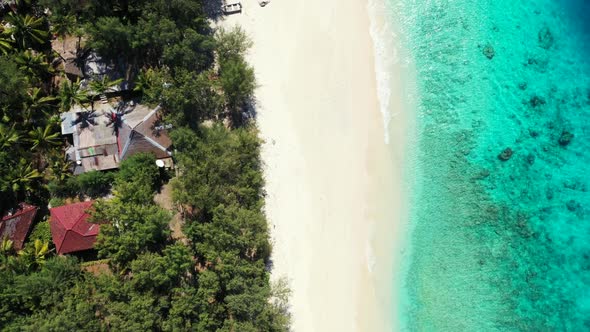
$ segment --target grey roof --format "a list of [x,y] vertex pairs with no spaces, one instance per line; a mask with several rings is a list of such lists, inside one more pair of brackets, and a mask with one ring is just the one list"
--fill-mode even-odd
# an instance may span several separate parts
[[122,125],[117,136],[112,126],[106,126],[109,121],[109,112],[114,110],[113,105],[108,104],[95,104],[94,110],[96,115],[94,119],[95,124],[83,129],[78,125],[72,125],[78,113],[86,110],[79,106],[73,107],[70,112],[61,114],[62,122],[62,134],[72,134],[74,146],[66,152],[77,163],[76,172],[79,173],[91,170],[103,170],[117,168],[122,159],[139,152],[150,152],[155,154],[157,158],[168,158],[172,153],[167,149],[172,145],[167,133],[168,125],[158,126],[160,119],[158,111],[160,106],[153,109],[144,105],[135,105],[123,118]]
[[61,131],[62,135],[66,135],[73,134],[76,128],[76,126],[72,123],[75,121],[76,117],[76,113],[74,112],[65,112],[60,114],[60,117],[62,121],[61,124]]

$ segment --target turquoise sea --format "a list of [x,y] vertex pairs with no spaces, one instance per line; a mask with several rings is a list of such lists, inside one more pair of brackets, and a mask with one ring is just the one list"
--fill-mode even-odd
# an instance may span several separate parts
[[415,106],[417,141],[409,163],[409,186],[412,190],[409,221],[411,228],[400,314],[406,331],[590,331],[590,0],[386,0],[404,49],[400,57],[415,66],[416,83],[413,100]]

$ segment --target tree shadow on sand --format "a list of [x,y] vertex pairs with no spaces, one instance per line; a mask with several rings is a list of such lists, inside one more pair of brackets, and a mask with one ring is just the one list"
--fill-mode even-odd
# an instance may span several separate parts
[[203,10],[208,17],[215,21],[217,21],[223,17],[223,13],[221,8],[223,4],[223,0],[204,0],[203,3]]

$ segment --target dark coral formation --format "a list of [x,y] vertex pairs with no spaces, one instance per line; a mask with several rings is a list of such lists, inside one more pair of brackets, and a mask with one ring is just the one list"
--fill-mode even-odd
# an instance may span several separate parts
[[544,98],[534,95],[536,96],[531,97],[531,98],[529,101],[530,106],[534,108],[547,104]]
[[574,200],[569,200],[566,204],[567,209],[572,212],[574,212],[580,208],[582,206],[579,203]]
[[513,154],[513,150],[509,147],[505,149],[498,155],[498,159],[502,161],[506,161],[510,159],[511,158]]
[[570,132],[566,130],[564,130],[561,135],[558,141],[561,146],[565,146],[569,145],[574,137],[573,133]]
[[487,44],[483,49],[482,53],[489,59],[493,59],[495,55],[495,51],[492,45],[491,44]]
[[539,45],[541,48],[548,49],[554,44],[554,38],[549,28],[545,27],[539,31],[538,35],[538,39]]
[[527,163],[532,166],[535,162],[536,158],[534,154],[530,153],[527,157]]

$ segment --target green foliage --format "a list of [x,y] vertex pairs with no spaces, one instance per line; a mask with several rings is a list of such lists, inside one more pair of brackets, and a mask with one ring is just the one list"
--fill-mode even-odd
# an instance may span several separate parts
[[66,204],[66,202],[64,198],[58,197],[53,197],[49,200],[49,204],[52,208],[55,207],[62,206]]
[[13,51],[13,41],[10,36],[9,36],[2,32],[0,32],[0,51],[1,55],[7,55]]
[[173,68],[188,68],[199,71],[209,67],[213,61],[213,54],[214,42],[210,36],[203,35],[192,29],[185,29],[183,36],[184,38],[179,42],[164,49],[163,56],[164,63]]
[[220,63],[224,63],[231,59],[239,58],[243,58],[248,50],[252,47],[252,42],[241,27],[237,26],[228,31],[222,27],[217,30],[215,34],[216,51],[218,55]]
[[113,173],[102,172],[98,171],[88,171],[90,172],[83,173],[77,176],[76,179],[79,185],[79,189],[81,194],[94,198],[105,195],[109,192],[111,185],[113,181]]
[[38,122],[43,122],[42,119],[51,117],[53,112],[56,108],[55,102],[58,100],[55,96],[45,96],[41,88],[36,87],[29,90],[25,96],[25,99],[22,104],[23,108],[23,112],[22,116],[24,121],[32,124]]
[[246,209],[236,205],[227,207],[220,205],[214,209],[211,222],[203,223],[191,223],[186,229],[187,235],[191,236],[195,241],[196,251],[208,261],[214,261],[217,257],[218,253],[224,251],[229,252],[243,259],[252,261],[263,260],[267,259],[270,255],[270,247],[266,220],[260,211]]
[[244,59],[240,57],[230,58],[220,64],[220,81],[224,92],[226,104],[228,108],[232,113],[233,117],[234,125],[240,125],[242,121],[240,112],[244,109],[247,104],[252,100],[256,86],[254,71],[252,67],[248,65]]
[[19,331],[28,331],[32,332],[39,331],[96,331],[100,330],[100,323],[96,318],[97,306],[92,300],[92,291],[84,281],[80,281],[63,290],[66,295],[46,311],[37,311],[26,320],[17,324]]
[[51,32],[55,34],[60,37],[65,36],[74,32],[77,26],[76,16],[70,15],[59,15],[58,13],[54,13],[49,17],[51,28]]
[[210,128],[200,128],[199,134],[185,128],[177,129],[173,134],[173,139],[178,150],[177,159],[183,175],[174,181],[174,198],[192,211],[184,230],[191,243],[196,258],[208,270],[198,273],[197,307],[203,312],[198,327],[204,330],[234,331],[287,331],[289,322],[283,301],[268,302],[272,295],[268,273],[265,267],[270,255],[270,246],[266,221],[262,212],[262,179],[259,158],[260,141],[255,130],[247,128],[228,130],[222,126],[214,126]]
[[166,17],[159,16],[155,13],[151,12],[140,18],[135,28],[135,34],[132,41],[132,49],[141,50],[145,53],[141,56],[149,63],[155,63],[159,61],[165,48],[169,45],[174,45],[176,40],[178,40],[180,32],[177,27],[173,19]]
[[0,106],[2,106],[2,117],[10,119],[16,118],[15,114],[9,111],[3,109],[8,106],[20,104],[21,101],[24,100],[25,93],[29,87],[27,76],[23,72],[19,70],[18,66],[14,59],[0,56]]
[[123,78],[112,80],[106,75],[103,75],[101,78],[95,77],[89,84],[90,89],[96,94],[102,94],[113,91],[115,87],[122,83],[124,80]]
[[179,284],[180,280],[187,278],[190,269],[192,265],[192,260],[188,248],[179,243],[165,248],[161,254],[151,253],[145,253],[141,255],[131,263],[131,275],[130,286],[136,290],[142,292],[150,291],[165,292],[170,289]]
[[109,305],[109,326],[110,330],[115,331],[129,331],[134,332],[153,331],[157,329],[160,318],[157,300],[149,294],[134,293],[129,300],[124,302],[114,302]]
[[24,249],[18,252],[22,262],[26,265],[28,270],[30,270],[36,267],[39,267],[44,265],[46,261],[46,256],[50,253],[49,241],[44,241],[38,238],[33,241],[30,241],[26,244]]
[[13,289],[14,295],[18,294],[18,298],[19,306],[15,306],[14,309],[19,310],[25,310],[32,312],[42,309],[47,309],[62,300],[64,293],[81,277],[81,271],[75,258],[67,257],[54,257],[46,261],[42,269],[27,275],[21,275],[14,279]]
[[141,254],[147,252],[157,252],[167,243],[170,232],[168,224],[171,217],[166,211],[154,205],[138,205],[131,203],[124,203],[117,198],[106,202],[99,202],[95,204],[96,211],[93,216],[96,221],[109,221],[110,223],[101,225],[101,230],[95,246],[101,258],[110,258],[112,267],[116,270],[125,270],[130,262],[135,259]]
[[46,80],[46,79],[50,78],[53,72],[53,68],[49,64],[45,55],[36,53],[29,50],[17,54],[14,58],[18,66],[19,70],[26,73],[29,80],[34,82]]
[[96,171],[90,171],[74,177],[70,177],[62,180],[53,181],[48,184],[48,189],[52,196],[58,198],[78,197],[85,198],[83,197],[97,198],[108,194],[114,179],[113,173]]
[[[0,328],[9,331],[288,331],[286,303],[271,289],[266,265],[270,254],[267,225],[262,212],[262,177],[259,158],[260,144],[256,130],[245,125],[242,115],[249,105],[256,85],[253,70],[243,59],[251,43],[241,29],[219,30],[214,37],[202,9],[203,0],[105,0],[23,0],[18,3],[18,12],[5,15],[2,20],[19,21],[11,29],[0,31],[0,167],[0,207],[26,199],[46,205],[48,188],[55,206],[63,197],[104,195],[112,182],[113,199],[95,203],[94,220],[103,224],[96,245],[99,257],[108,259],[111,270],[99,275],[87,265],[83,269],[72,257],[55,257],[49,244],[50,232],[47,221],[38,223],[21,255],[0,250]],[[154,204],[153,195],[163,182],[152,155],[139,154],[123,161],[117,174],[92,172],[70,176],[71,163],[63,158],[62,144],[57,131],[57,109],[68,111],[75,104],[85,105],[91,99],[78,82],[64,81],[58,90],[54,86],[53,54],[49,53],[49,27],[54,34],[62,36],[74,33],[102,56],[112,60],[117,69],[124,69],[144,103],[161,104],[174,128],[172,136],[180,176],[174,180],[173,196],[183,207],[186,239],[175,241],[170,237],[169,224],[172,215]],[[116,84],[105,79],[94,80],[89,88],[96,93],[104,93]],[[236,130],[230,130],[217,123],[210,128],[200,126],[204,120],[218,121],[229,115]],[[85,111],[78,120],[82,127],[93,114]]]
[[101,17],[94,23],[87,26],[87,31],[89,34],[90,38],[87,45],[92,48],[105,57],[112,59],[116,59],[121,56],[128,56],[132,53],[131,44],[132,46],[133,34],[132,27],[126,24],[120,19],[117,17]]
[[0,254],[5,255],[10,254],[12,251],[14,242],[6,237],[2,237],[4,238],[0,239]]
[[48,221],[41,221],[36,224],[28,237],[29,241],[34,240],[32,241],[38,240],[51,244],[52,239],[51,234],[50,226]]
[[165,84],[171,84],[172,78],[166,69],[156,69],[150,68],[140,71],[135,82],[134,91],[142,93],[142,102],[149,104],[156,104],[160,102]]
[[[85,283],[82,272],[76,260],[71,257],[53,257],[37,270],[16,274],[0,268],[0,296],[3,300],[0,304],[0,325],[6,331],[78,331],[97,330],[98,322],[95,315],[97,306],[91,301],[92,297],[90,283]],[[10,257],[15,261],[22,259]]]
[[0,124],[0,148],[5,149],[9,149],[19,143],[21,138],[19,132],[15,129],[14,124],[11,128],[1,123]]
[[89,100],[86,90],[81,89],[79,79],[75,82],[63,81],[60,87],[59,93],[60,105],[61,112],[65,112],[69,111],[71,107],[77,104],[82,105],[88,102]]
[[221,113],[223,107],[221,98],[215,91],[215,87],[213,83],[209,78],[209,72],[203,72],[196,75],[190,71],[182,70],[177,70],[172,88],[162,90],[162,102],[165,107],[171,114],[177,125],[187,126],[196,129],[203,120],[209,119]]
[[6,171],[2,173],[6,176],[0,182],[0,191],[6,194],[10,194],[18,200],[29,196],[42,176],[42,174],[30,163],[26,159],[22,158],[17,163],[12,165],[13,168],[2,168]]
[[80,194],[80,186],[76,177],[70,177],[63,180],[52,181],[48,183],[48,189],[53,197],[62,198],[75,197]]
[[15,40],[16,44],[21,50],[25,50],[29,48],[38,48],[47,43],[47,39],[49,35],[47,28],[47,25],[43,17],[36,17],[29,15],[24,16],[11,12],[4,18],[11,26],[5,31]]
[[153,202],[153,196],[155,192],[160,186],[160,172],[155,162],[155,155],[147,153],[140,153],[132,156],[122,162],[115,178],[117,197],[124,202],[133,202],[139,204],[149,204]]
[[28,132],[29,140],[32,145],[30,150],[35,150],[46,151],[52,147],[60,145],[61,137],[60,133],[55,130],[52,125],[47,125],[44,127],[37,127],[32,130]]
[[228,205],[237,204],[249,209],[255,209],[261,206],[261,195],[263,183],[259,160],[260,142],[255,129],[239,129],[231,131],[220,125],[216,125],[211,128],[201,128],[200,136],[188,129],[182,128],[172,132],[172,138],[178,151],[177,158],[179,166],[182,170],[183,175],[174,182],[174,194],[175,200],[182,204],[210,213],[220,204]]

